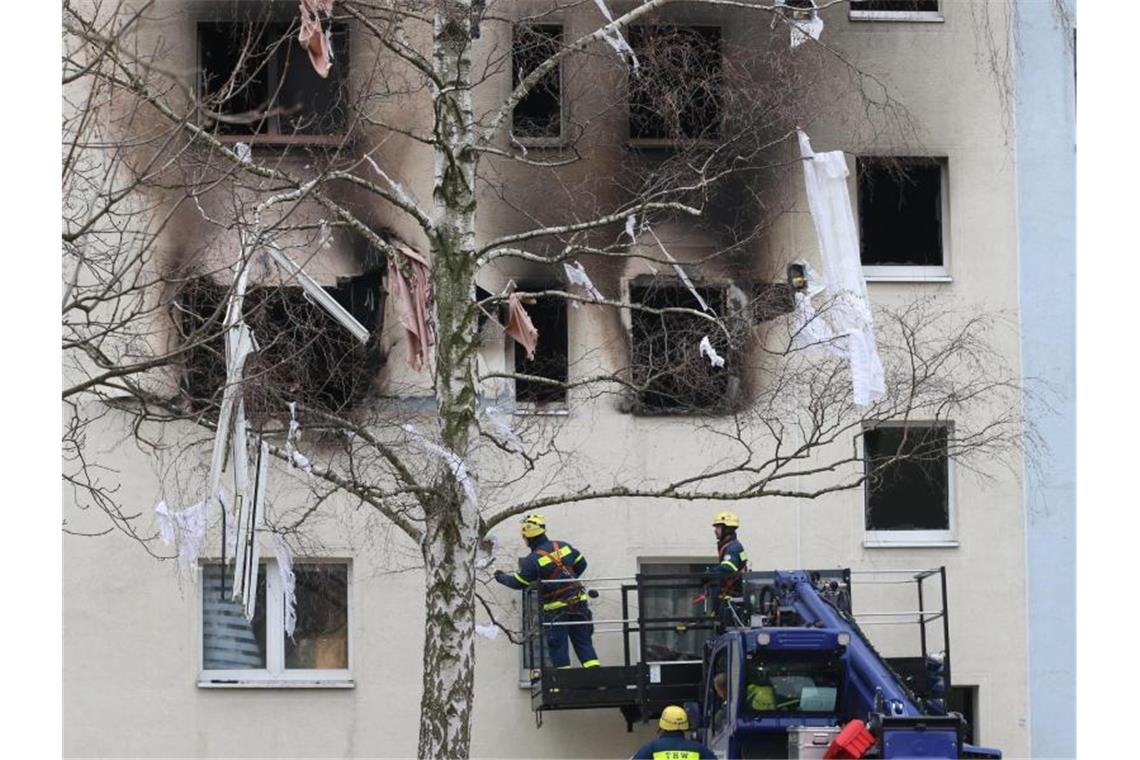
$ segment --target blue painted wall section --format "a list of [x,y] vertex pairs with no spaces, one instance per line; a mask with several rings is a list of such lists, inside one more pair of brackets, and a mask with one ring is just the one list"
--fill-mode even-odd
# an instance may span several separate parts
[[[1025,501],[1027,536],[1030,745],[1033,758],[1075,757],[1076,753],[1075,718],[1075,600],[1076,596],[1075,526],[1075,117],[1074,42],[1071,29],[1062,24],[1052,0],[1016,0],[1015,7],[1019,55],[1015,82],[1020,294],[1023,375],[1028,383],[1048,388],[1049,408],[1027,400],[1026,409],[1049,447],[1043,458],[1025,470]],[[1071,1],[1066,5],[1075,27],[1075,7]]]

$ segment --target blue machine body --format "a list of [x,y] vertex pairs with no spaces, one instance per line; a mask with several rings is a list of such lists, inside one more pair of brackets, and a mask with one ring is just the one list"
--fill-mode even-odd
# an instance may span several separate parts
[[959,717],[934,713],[902,683],[849,616],[825,599],[806,571],[777,572],[772,586],[777,604],[796,624],[730,628],[711,641],[705,661],[699,720],[701,739],[722,758],[788,757],[789,728],[842,726],[853,719],[868,720],[878,740],[877,755],[884,758],[1001,758],[1001,751],[969,745],[961,740]]

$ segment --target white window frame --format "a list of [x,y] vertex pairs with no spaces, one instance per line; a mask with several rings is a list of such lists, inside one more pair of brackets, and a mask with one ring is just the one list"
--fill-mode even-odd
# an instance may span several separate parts
[[[559,134],[555,136],[522,136],[515,133],[513,120],[515,108],[511,108],[510,121],[511,119],[510,132],[511,140],[527,148],[560,148],[568,145],[568,102],[566,96],[564,72],[563,73],[565,58],[557,64],[557,74],[559,86]],[[516,22],[511,25],[511,73],[507,80],[508,86],[505,97],[514,91],[514,58],[515,34],[518,26],[527,24]],[[566,43],[567,24],[562,20],[542,18],[541,22],[530,24],[532,26],[555,26],[560,27],[562,44]]]
[[[956,470],[954,461],[947,453],[946,460],[947,474],[947,528],[934,530],[870,530],[866,526],[870,481],[864,481],[862,492],[863,508],[860,512],[860,520],[864,537],[863,547],[870,548],[936,547],[953,548],[958,547],[956,512]],[[946,427],[948,439],[953,436],[954,424],[951,420],[921,420],[885,421],[863,429],[898,427]],[[862,459],[866,459],[865,437],[859,435],[859,446]]]
[[[937,162],[940,168],[940,225],[943,261],[941,265],[929,266],[898,264],[894,265],[860,265],[866,282],[911,282],[944,283],[952,282],[951,269],[951,254],[949,184],[949,161],[947,156],[929,156],[928,158]],[[859,185],[856,157],[850,157],[849,162],[850,191],[855,200],[854,214],[860,241],[860,256],[862,255],[861,244],[862,240]],[[890,154],[863,154],[861,158],[891,158]],[[920,158],[916,156],[905,156],[909,158]]]
[[[202,596],[205,592],[204,584],[200,583],[197,603],[199,675],[197,684],[199,688],[354,688],[355,683],[352,676],[355,608],[355,599],[352,561],[340,558],[311,558],[294,560],[294,569],[304,565],[344,565],[347,573],[348,635],[348,667],[344,669],[289,669],[285,667],[284,596],[276,561],[271,558],[262,558],[266,584],[266,669],[205,669],[203,656],[204,646],[204,625],[202,609]],[[218,560],[204,560],[202,566],[219,564]]]
[[858,9],[851,4],[848,16],[849,20],[859,22],[908,22],[931,23],[941,23],[945,21],[943,13],[944,0],[940,0],[937,11],[911,11],[905,10],[891,11]]

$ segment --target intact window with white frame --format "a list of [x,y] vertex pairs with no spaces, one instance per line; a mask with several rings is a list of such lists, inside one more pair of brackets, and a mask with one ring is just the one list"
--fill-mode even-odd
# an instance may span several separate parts
[[865,541],[868,546],[911,545],[956,545],[953,509],[953,467],[948,453],[952,423],[909,422],[904,424],[883,423],[863,429],[862,437],[866,480],[864,487],[865,508],[864,515]]
[[944,20],[942,13],[942,5],[945,0],[851,0],[849,6],[849,18],[853,21],[889,21],[940,22]]
[[[515,138],[532,145],[555,144],[561,140],[563,133],[562,64],[558,64],[541,78],[527,94],[515,105],[512,115],[512,133]],[[512,87],[517,87],[519,83],[539,66],[559,51],[563,40],[563,29],[560,25],[541,24],[522,24],[514,26],[512,51],[513,71]]]
[[946,159],[925,157],[878,157],[864,156],[856,159],[856,175],[861,262],[866,280],[949,281],[948,250],[948,175]]
[[287,608],[284,587],[274,560],[260,562],[255,611],[252,620],[246,620],[241,603],[229,599],[233,571],[216,562],[205,564],[202,569],[201,626],[201,670],[198,686],[310,686],[343,687],[352,685],[350,632],[350,567],[346,561],[296,561],[292,568],[295,579],[295,621],[292,637],[286,633]]

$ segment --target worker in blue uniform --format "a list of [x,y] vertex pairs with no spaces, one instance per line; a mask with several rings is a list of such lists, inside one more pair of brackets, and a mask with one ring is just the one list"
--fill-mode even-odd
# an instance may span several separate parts
[[715,760],[716,756],[705,744],[685,738],[685,731],[689,730],[689,722],[687,713],[682,707],[671,705],[664,708],[660,717],[658,736],[640,747],[630,760]]
[[717,613],[726,627],[732,626],[734,622],[733,600],[739,600],[743,595],[742,573],[749,572],[748,555],[735,533],[741,524],[737,513],[725,511],[716,514],[712,523],[717,541],[718,563],[708,569],[710,573],[722,576],[716,605]]
[[[581,553],[567,542],[550,540],[546,534],[546,524],[543,515],[531,514],[523,518],[520,532],[531,553],[519,561],[519,571],[515,573],[496,571],[494,580],[512,589],[522,590],[541,582],[539,592],[544,623],[570,623],[570,625],[546,625],[546,641],[553,666],[560,668],[570,668],[569,647],[571,643],[583,668],[598,667],[600,663],[592,642],[593,629],[591,612],[587,603],[588,595],[582,584],[576,581],[587,568],[587,561]],[[543,581],[561,581],[556,583],[541,583]]]

